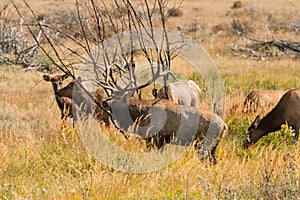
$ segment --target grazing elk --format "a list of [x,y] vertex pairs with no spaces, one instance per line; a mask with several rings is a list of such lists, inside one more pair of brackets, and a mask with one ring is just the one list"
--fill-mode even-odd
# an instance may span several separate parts
[[262,137],[268,134],[268,133],[280,130],[282,124],[286,123],[293,128],[295,132],[294,139],[297,140],[299,135],[300,123],[300,89],[291,89],[283,95],[278,104],[274,107],[272,111],[267,114],[264,118],[260,119],[259,114],[256,118],[248,130],[248,137],[243,147],[247,148],[249,144],[255,143]]
[[105,125],[108,126],[110,125],[110,118],[108,114],[102,109],[98,106],[101,106],[103,101],[108,98],[108,94],[106,92],[102,87],[98,87],[94,94],[93,93],[92,101],[90,96],[88,96],[88,93],[77,86],[75,86],[75,81],[72,81],[66,86],[57,91],[56,94],[59,97],[61,97],[73,99],[74,103],[79,107],[80,107],[84,106],[81,104],[89,103],[89,108],[85,111],[90,113],[94,111],[98,120],[104,122]]
[[[179,105],[165,99],[158,98],[151,100],[141,100],[130,96],[129,93],[118,97],[113,96],[109,106],[111,109],[113,119],[119,128],[126,131],[134,125],[138,121],[138,125],[134,127],[135,133],[147,140],[154,138],[158,149],[164,145],[164,142],[180,145],[187,145],[193,142],[197,144],[195,147],[201,160],[202,159],[208,156],[211,162],[216,163],[215,152],[216,148],[219,143],[222,136],[228,128],[222,119],[217,115],[210,111],[199,110],[193,107]],[[203,145],[199,145],[201,141]]]
[[65,75],[54,75],[56,76],[43,75],[43,79],[48,82],[51,82],[52,84],[53,90],[55,95],[56,101],[61,111],[61,119],[65,119],[68,117],[72,117],[72,99],[67,97],[60,97],[56,95],[57,91],[61,89],[62,85],[62,81],[68,78],[69,75],[67,74],[63,74]]
[[190,80],[182,80],[171,83],[167,84],[168,85],[161,87],[157,92],[154,88],[153,93],[153,94],[155,98],[161,98],[169,100],[174,103],[181,105],[190,106],[199,109],[200,105],[201,91],[197,84],[194,81]]
[[244,103],[243,112],[246,113],[255,113],[259,111],[264,111],[268,108],[270,108],[274,106],[278,103],[280,99],[286,92],[290,90],[291,89],[284,89],[280,90],[255,90],[250,92],[245,99]]

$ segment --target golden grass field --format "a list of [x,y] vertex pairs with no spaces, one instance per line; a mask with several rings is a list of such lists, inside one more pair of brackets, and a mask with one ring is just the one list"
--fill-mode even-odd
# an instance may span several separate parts
[[[217,149],[217,165],[212,165],[199,159],[195,150],[190,146],[186,153],[169,166],[157,171],[139,174],[126,173],[107,167],[90,155],[80,140],[77,129],[73,127],[70,118],[64,126],[60,119],[60,112],[55,100],[51,84],[43,81],[41,72],[23,70],[20,66],[8,65],[0,65],[0,199],[7,199],[271,199],[300,199],[300,143],[292,140],[291,132],[286,125],[278,132],[271,134],[245,151],[241,145],[250,124],[255,119],[255,114],[245,114],[241,112],[244,98],[252,89],[300,88],[300,77],[299,58],[272,58],[264,60],[247,59],[233,55],[228,47],[229,44],[242,44],[250,41],[233,34],[230,30],[230,24],[235,17],[244,22],[251,28],[255,37],[269,39],[274,35],[281,39],[299,40],[299,34],[283,29],[272,32],[266,31],[266,24],[291,20],[299,22],[300,1],[291,0],[258,1],[242,1],[243,8],[231,9],[234,0],[223,1],[185,0],[182,5],[183,16],[170,19],[169,26],[174,29],[178,27],[190,36],[196,38],[211,56],[225,81],[226,95],[226,114],[225,121],[229,127],[229,131],[222,139]],[[127,142],[118,131],[112,129],[107,131],[110,139],[121,146],[143,151],[145,144],[131,136]],[[39,1],[27,0],[41,12],[46,9],[45,4],[50,5],[48,12],[56,8],[60,1],[50,0],[43,4]],[[248,15],[245,9],[253,9],[252,15]],[[196,27],[198,31],[192,31]]]

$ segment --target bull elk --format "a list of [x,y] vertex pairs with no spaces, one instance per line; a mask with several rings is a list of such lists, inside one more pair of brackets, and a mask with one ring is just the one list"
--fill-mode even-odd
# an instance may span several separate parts
[[61,113],[61,119],[65,119],[68,117],[72,117],[72,99],[67,97],[60,97],[56,95],[57,91],[61,89],[63,80],[67,79],[69,75],[67,74],[63,74],[65,75],[57,75],[51,76],[47,75],[43,75],[43,79],[48,82],[51,82],[55,96],[56,101],[60,109]]
[[158,98],[151,100],[142,100],[137,98],[131,97],[127,94],[122,95],[122,96],[112,99],[109,106],[111,108],[113,120],[121,130],[127,130],[138,122],[138,126],[135,127],[134,132],[148,140],[154,137],[156,142],[155,144],[159,150],[164,144],[164,142],[180,145],[187,145],[193,142],[196,143],[195,147],[201,160],[207,156],[212,163],[216,163],[215,152],[216,149],[224,132],[228,130],[228,128],[224,121],[217,115],[210,111],[200,110],[193,107],[179,105],[165,99]]
[[295,132],[294,139],[297,140],[299,135],[300,123],[300,89],[292,89],[284,94],[276,106],[265,116],[261,120],[259,114],[251,125],[248,130],[248,137],[243,146],[246,148],[251,144],[255,143],[262,137],[268,134],[268,133],[280,130],[282,124],[286,123],[293,128]]
[[181,105],[194,107],[199,109],[200,105],[201,91],[197,84],[194,81],[190,80],[181,80],[171,83],[167,84],[166,86],[162,86],[157,92],[154,89],[153,94],[155,98],[161,98],[169,100],[174,103]]
[[279,101],[282,96],[288,91],[291,89],[282,89],[280,90],[255,90],[250,92],[245,99],[244,102],[243,112],[246,113],[255,113],[259,111],[263,111],[267,109],[265,108],[270,108],[275,106]]

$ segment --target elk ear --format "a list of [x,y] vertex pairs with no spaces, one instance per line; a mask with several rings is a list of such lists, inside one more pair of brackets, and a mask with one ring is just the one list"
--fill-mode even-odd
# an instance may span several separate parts
[[46,75],[43,75],[43,79],[46,81],[50,81],[51,77],[50,79],[50,76]]
[[257,115],[257,116],[254,121],[253,124],[254,127],[256,128],[260,122],[261,121],[260,116],[261,115]]

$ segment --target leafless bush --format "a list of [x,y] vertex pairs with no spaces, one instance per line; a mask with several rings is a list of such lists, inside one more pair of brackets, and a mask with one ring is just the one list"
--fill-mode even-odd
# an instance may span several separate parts
[[168,16],[173,17],[179,17],[183,15],[182,9],[181,11],[180,8],[178,8],[172,7],[174,8],[170,8],[168,11]]
[[[11,20],[10,12],[8,9],[8,3],[0,11],[0,63],[11,64],[17,64],[21,65],[25,68],[36,68],[40,69],[45,68],[44,63],[39,63],[40,60],[37,59],[38,51],[38,44],[35,42],[31,43],[27,38],[28,34],[26,31],[26,27],[24,27],[24,21],[22,18],[16,22]],[[39,40],[41,32],[38,32],[36,38]]]
[[[56,11],[47,15],[43,16],[44,23],[56,28],[56,29],[60,30],[64,30],[66,34],[70,35],[74,37],[79,37],[80,35],[79,30],[80,27],[78,19],[77,20],[76,14],[68,10],[67,10],[63,12],[59,11]],[[65,38],[65,36],[54,30],[52,34],[56,34],[55,37],[61,38]],[[40,16],[39,15],[37,20],[39,20]]]
[[239,35],[243,35],[251,33],[251,29],[248,23],[244,21],[243,22],[237,19],[234,19],[232,23],[231,24],[231,28],[233,32],[234,33]]
[[273,32],[285,32],[291,33],[296,35],[300,33],[300,22],[294,21],[283,21],[281,22],[274,22],[271,24],[267,26],[268,30],[272,31]]
[[228,11],[226,15],[232,18],[232,23],[231,21],[230,27],[233,33],[239,35],[249,34],[258,35],[273,35],[271,34],[277,35],[277,34],[282,36],[291,35],[292,37],[299,33],[300,28],[299,17],[299,12],[296,8],[294,12],[285,12],[281,10],[273,11],[264,8],[264,6],[259,4],[249,3],[244,4],[239,7],[239,1],[235,1],[232,8],[240,8],[238,9],[233,9]]
[[231,9],[237,9],[242,7],[242,2],[240,1],[235,1],[232,6]]
[[300,42],[296,41],[274,39],[266,41],[264,40],[252,38],[245,36],[252,42],[250,43],[239,45],[232,45],[228,46],[232,49],[234,55],[240,56],[246,58],[251,58],[259,60],[263,60],[273,57],[271,58],[277,57],[275,58],[282,57],[299,57],[300,55]]
[[232,50],[234,55],[240,56],[246,58],[250,58],[258,60],[263,60],[271,58],[276,58],[287,57],[298,58],[300,51],[300,43],[293,38],[299,33],[300,27],[299,22],[299,12],[288,13],[279,11],[273,13],[259,6],[252,4],[245,4],[242,9],[238,9],[232,10],[229,14],[233,19],[230,27],[232,31],[236,36],[241,37],[243,44],[237,44],[229,45]]

